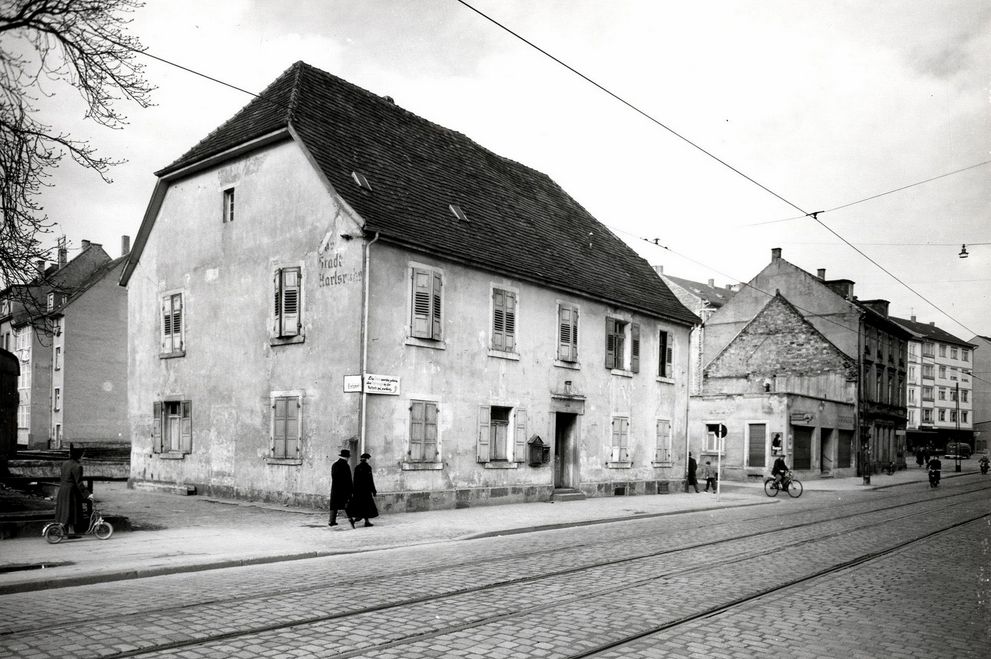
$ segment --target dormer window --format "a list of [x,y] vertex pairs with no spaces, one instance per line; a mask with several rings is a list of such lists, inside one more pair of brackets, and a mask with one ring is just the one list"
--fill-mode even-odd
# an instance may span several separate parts
[[469,221],[466,215],[463,211],[459,206],[455,204],[450,204],[449,208],[456,218],[460,221],[467,222]]
[[368,180],[364,175],[356,171],[352,171],[352,177],[359,187],[368,191],[373,191]]

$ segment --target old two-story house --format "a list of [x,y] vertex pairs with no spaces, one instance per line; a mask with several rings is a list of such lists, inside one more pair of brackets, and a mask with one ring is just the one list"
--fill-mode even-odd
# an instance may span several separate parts
[[126,363],[127,311],[126,293],[116,283],[124,263],[124,258],[111,259],[101,245],[83,240],[79,254],[69,261],[65,247],[58,250],[58,262],[49,266],[40,263],[35,278],[26,284],[13,286],[0,293],[0,346],[14,353],[19,361],[17,428],[17,446],[28,449],[58,448],[71,442],[114,445],[129,443],[129,429],[126,420]]
[[252,102],[158,175],[158,182],[120,282],[129,289],[132,480],[193,486],[202,491],[312,505],[326,503],[331,465],[341,449],[371,454],[381,508],[397,511],[548,499],[565,487],[590,495],[655,493],[682,479],[686,454],[688,341],[697,318],[685,309],[646,263],[545,175],[497,155],[464,136],[407,112],[395,103],[301,62],[292,66]]
[[977,346],[963,340],[936,326],[934,322],[920,323],[913,315],[910,319],[892,318],[912,333],[908,346],[908,361],[907,406],[908,410],[907,441],[910,450],[930,448],[943,451],[948,442],[964,442],[974,449],[973,385],[972,381],[973,357]]
[[[814,275],[782,259],[780,248],[773,248],[770,263],[707,320],[704,348],[706,368],[725,350],[768,303],[769,299],[779,294],[830,344],[856,363],[854,413],[837,412],[835,426],[821,426],[818,417],[805,410],[795,410],[795,416],[788,414],[790,425],[779,430],[794,468],[806,476],[840,473],[847,468],[845,457],[849,451],[858,473],[892,461],[904,464],[906,409],[905,401],[908,330],[888,318],[888,302],[883,300],[860,301],[853,294],[854,282],[844,279],[826,280],[824,268]],[[710,435],[712,424],[722,423],[719,419],[692,420],[691,437]],[[727,424],[727,444],[744,444],[743,427],[730,428]],[[779,384],[768,374],[761,384],[773,391]],[[782,350],[798,350],[799,344],[782,346]],[[789,379],[788,387],[805,386]],[[852,437],[853,446],[845,446],[848,437]],[[815,364],[810,364],[809,373],[815,372]]]
[[654,265],[655,270],[682,304],[701,319],[702,323],[693,329],[690,340],[691,367],[689,389],[691,395],[701,394],[702,388],[703,346],[704,344],[705,321],[739,290],[739,284],[730,284],[718,288],[712,278],[705,283],[686,279],[665,274],[662,265]]
[[690,430],[692,444],[703,458],[719,464],[727,480],[744,480],[751,477],[761,478],[778,455],[783,455],[791,468],[806,475],[812,468],[835,475],[847,475],[854,466],[853,457],[857,386],[857,362],[830,342],[779,292],[767,300],[766,304],[725,348],[704,369],[702,394],[691,397]]

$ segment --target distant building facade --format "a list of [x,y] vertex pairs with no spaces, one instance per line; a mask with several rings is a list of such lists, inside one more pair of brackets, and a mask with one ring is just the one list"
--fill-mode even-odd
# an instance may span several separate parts
[[976,335],[970,339],[969,343],[974,346],[973,357],[972,385],[973,389],[973,427],[975,438],[975,452],[988,453],[991,436],[991,337],[980,335]]

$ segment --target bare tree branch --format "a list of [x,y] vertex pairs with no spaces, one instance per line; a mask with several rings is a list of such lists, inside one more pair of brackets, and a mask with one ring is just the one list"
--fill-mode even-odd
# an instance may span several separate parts
[[105,181],[110,183],[109,171],[120,162],[100,155],[94,146],[38,119],[38,98],[50,96],[46,85],[71,85],[87,104],[86,117],[102,126],[120,130],[128,122],[117,106],[123,101],[136,103],[141,109],[150,106],[153,87],[144,79],[144,67],[138,59],[143,48],[138,39],[127,32],[131,14],[144,4],[138,0],[0,0],[0,213],[0,288],[41,314],[37,298],[50,284],[38,270],[36,262],[53,260],[42,242],[53,226],[40,203],[41,194],[51,187],[52,173],[67,155],[78,164],[94,171]]

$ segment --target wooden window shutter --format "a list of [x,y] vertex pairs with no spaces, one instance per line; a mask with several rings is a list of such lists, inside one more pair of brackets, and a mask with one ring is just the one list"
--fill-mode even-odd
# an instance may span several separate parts
[[181,401],[181,408],[180,433],[180,451],[183,453],[191,453],[192,443],[191,416],[191,401]]
[[273,457],[280,457],[284,454],[285,430],[285,400],[282,398],[275,398],[272,405],[272,432],[270,442],[270,452]]
[[438,446],[438,408],[436,403],[427,401],[424,405],[423,448],[423,459],[429,461],[436,460],[439,453]]
[[492,348],[498,350],[506,350],[506,296],[505,292],[499,289],[493,289],[492,307],[493,311],[492,324]]
[[476,461],[482,463],[489,462],[490,458],[490,430],[491,406],[480,406],[479,411]]
[[432,338],[432,319],[431,308],[432,286],[432,273],[424,270],[413,269],[413,292],[411,333],[413,337],[422,338]]
[[431,338],[439,340],[442,338],[442,324],[441,307],[442,279],[440,273],[434,273],[432,287],[432,324],[431,326],[432,334]]
[[559,328],[558,345],[558,360],[572,362],[577,360],[577,308],[561,305],[558,309],[558,324]]
[[172,351],[180,351],[184,349],[184,330],[183,307],[183,298],[182,294],[174,294],[172,297],[172,322],[171,326],[172,334]]
[[282,283],[282,317],[281,336],[297,336],[300,332],[300,320],[301,272],[299,267],[294,268],[286,268],[281,271]]
[[285,457],[290,458],[299,457],[300,449],[301,411],[301,399],[297,397],[293,397],[286,400],[286,436]]
[[161,302],[162,331],[160,337],[160,352],[165,353],[171,352],[172,326],[171,297],[164,297]]
[[631,323],[631,370],[635,373],[639,373],[640,351],[640,325],[637,323]]
[[658,419],[656,425],[656,440],[655,461],[660,462],[666,462],[670,460],[670,437],[671,425],[669,420],[662,419]]
[[616,368],[616,346],[615,333],[616,321],[611,318],[605,318],[605,338],[606,342],[605,351],[605,368]]
[[281,336],[281,317],[282,299],[281,290],[282,286],[281,279],[281,270],[276,269],[273,278],[274,300],[274,319],[272,331],[275,336]]
[[527,417],[525,409],[517,409],[515,416],[514,439],[514,452],[513,461],[519,463],[525,461],[527,436]]
[[152,447],[153,452],[158,453],[162,452],[162,439],[163,435],[162,426],[163,415],[162,410],[162,403],[157,401],[153,403]]
[[517,302],[515,293],[507,292],[505,295],[506,302],[505,317],[505,351],[511,351],[515,350],[515,321]]
[[425,416],[425,407],[426,403],[419,401],[412,401],[410,408],[410,439],[409,453],[411,461],[420,461],[424,459]]

